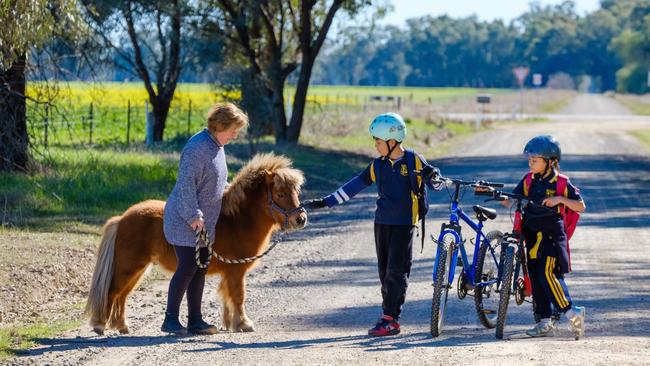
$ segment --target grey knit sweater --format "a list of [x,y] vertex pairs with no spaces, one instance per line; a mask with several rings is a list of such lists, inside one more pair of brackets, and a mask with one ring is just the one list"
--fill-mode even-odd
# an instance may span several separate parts
[[164,234],[167,241],[173,245],[180,246],[195,246],[195,235],[190,226],[193,221],[200,217],[204,219],[205,226],[210,242],[214,241],[216,224],[221,210],[223,193],[227,182],[228,171],[223,147],[206,128],[193,136],[189,140],[182,150],[176,184],[167,201],[164,210]]

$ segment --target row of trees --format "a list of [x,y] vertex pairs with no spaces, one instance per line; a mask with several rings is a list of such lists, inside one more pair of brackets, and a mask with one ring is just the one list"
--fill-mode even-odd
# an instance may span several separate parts
[[[295,143],[299,140],[309,81],[323,84],[506,87],[513,86],[512,66],[526,66],[546,76],[561,72],[574,76],[591,75],[597,80],[601,90],[645,91],[650,48],[650,0],[601,0],[601,9],[579,17],[571,1],[545,8],[534,2],[528,11],[506,26],[502,21],[482,22],[475,18],[424,17],[410,20],[406,30],[393,27],[356,26],[345,29],[327,45],[328,34],[335,18],[353,19],[361,14],[379,14],[386,10],[386,0],[169,0],[16,0],[3,3],[0,9],[0,149],[0,170],[25,169],[27,162],[28,139],[25,118],[25,86],[27,69],[34,78],[36,60],[50,57],[58,68],[86,78],[108,68],[141,80],[148,93],[153,112],[155,142],[162,140],[170,104],[178,82],[184,76],[207,73],[224,89],[241,91],[241,103],[248,112],[253,126],[249,134],[251,141],[262,134],[273,133],[277,143]],[[287,80],[296,85],[289,118],[286,113],[284,90]],[[38,77],[61,78],[59,74],[48,71]],[[70,54],[64,61],[55,57]]]
[[[337,13],[353,16],[362,10],[376,5],[367,0],[332,0],[328,1],[306,0],[176,0],[166,1],[144,0],[70,0],[16,0],[0,7],[0,24],[9,24],[12,31],[2,35],[1,43],[12,45],[13,52],[3,52],[0,67],[0,85],[3,95],[0,113],[8,121],[0,123],[0,134],[3,138],[0,169],[26,169],[27,139],[25,124],[25,58],[46,48],[49,53],[76,48],[86,50],[74,58],[78,62],[92,60],[79,69],[90,69],[95,60],[112,61],[115,66],[141,79],[148,93],[153,112],[154,141],[162,140],[168,111],[183,67],[216,61],[226,71],[222,73],[224,86],[241,90],[241,103],[249,113],[253,128],[249,135],[253,138],[264,132],[273,131],[277,143],[295,143],[299,139],[308,87],[313,66]],[[291,120],[287,121],[283,96],[287,77],[296,71],[296,90],[292,104]],[[43,32],[37,16],[42,13],[52,18],[51,26]],[[62,42],[71,39],[65,31],[71,32],[77,42]],[[87,37],[79,38],[82,29],[88,30]],[[4,94],[16,97],[6,100]],[[70,19],[76,27],[68,26]]]
[[489,22],[479,21],[476,17],[458,18],[425,16],[408,20],[405,30],[390,26],[374,28],[361,26],[347,28],[334,46],[320,58],[315,71],[314,82],[326,84],[434,86],[510,87],[516,84],[511,69],[517,66],[527,66],[534,72],[543,74],[545,84],[551,74],[566,73],[576,78],[588,74],[596,81],[596,89],[630,92],[643,92],[647,90],[645,79],[648,70],[647,53],[650,48],[650,0],[602,0],[600,9],[583,16],[577,15],[573,1],[566,1],[558,5],[546,6],[532,3],[528,11],[509,24],[499,20]]

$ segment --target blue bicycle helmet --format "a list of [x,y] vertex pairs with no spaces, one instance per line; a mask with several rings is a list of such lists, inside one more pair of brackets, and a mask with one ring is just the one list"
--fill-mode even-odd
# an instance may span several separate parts
[[523,152],[526,157],[535,157],[540,156],[548,160],[555,159],[559,162],[561,159],[561,147],[559,141],[550,135],[541,135],[535,137],[528,142],[525,146]]
[[386,141],[393,139],[400,143],[406,138],[406,124],[400,115],[391,112],[378,115],[374,118],[369,127],[369,133],[374,137]]

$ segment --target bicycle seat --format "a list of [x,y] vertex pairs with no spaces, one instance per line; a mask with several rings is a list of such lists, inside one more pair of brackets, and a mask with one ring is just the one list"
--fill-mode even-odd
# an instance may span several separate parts
[[481,221],[492,220],[496,218],[497,214],[496,210],[480,206],[481,205],[474,205],[473,208],[476,214],[477,214],[477,218]]

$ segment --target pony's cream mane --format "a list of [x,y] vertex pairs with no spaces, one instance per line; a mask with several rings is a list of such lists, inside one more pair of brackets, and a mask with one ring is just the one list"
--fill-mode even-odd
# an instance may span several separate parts
[[293,168],[291,160],[284,156],[279,156],[272,153],[256,154],[246,165],[242,167],[224,194],[222,206],[222,213],[228,215],[236,215],[242,204],[252,192],[251,191],[260,183],[264,181],[266,174],[271,173],[274,175],[274,184],[300,191],[300,188],[304,182],[304,176],[301,171]]

